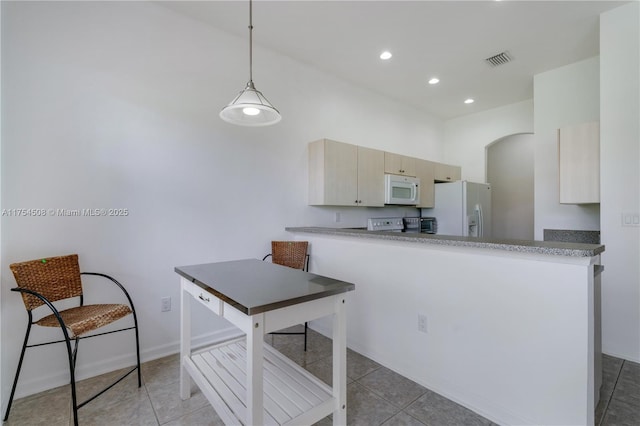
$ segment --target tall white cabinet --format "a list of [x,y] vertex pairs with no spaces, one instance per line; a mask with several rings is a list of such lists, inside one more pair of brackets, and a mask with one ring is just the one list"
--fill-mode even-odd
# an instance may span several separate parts
[[600,163],[599,122],[589,122],[563,127],[558,130],[559,180],[559,201],[563,204],[584,204],[600,202]]

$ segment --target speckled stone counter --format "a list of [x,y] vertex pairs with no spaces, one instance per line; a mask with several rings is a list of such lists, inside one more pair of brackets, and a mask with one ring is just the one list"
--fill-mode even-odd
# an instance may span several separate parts
[[411,242],[418,244],[425,244],[493,249],[515,252],[577,257],[590,257],[598,255],[605,250],[604,245],[528,240],[505,240],[486,238],[461,237],[432,234],[385,232],[377,231],[368,231],[364,229],[317,227],[286,227],[286,231],[290,232],[309,233],[386,240]]

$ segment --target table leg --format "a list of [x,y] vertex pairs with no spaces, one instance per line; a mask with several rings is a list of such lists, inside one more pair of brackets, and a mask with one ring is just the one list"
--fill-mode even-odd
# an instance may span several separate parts
[[333,425],[335,426],[347,424],[346,413],[347,415],[346,394],[346,305],[346,298],[343,294],[335,297],[335,312],[333,317],[333,394],[336,403],[333,415]]
[[263,425],[263,419],[263,355],[264,315],[259,314],[251,317],[252,321],[249,329],[246,334],[247,344],[247,414],[246,425]]
[[183,365],[183,361],[185,357],[190,356],[191,352],[191,318],[190,305],[191,295],[185,290],[183,285],[181,285],[181,294],[180,335],[180,396],[183,401],[191,397],[191,379],[189,374]]

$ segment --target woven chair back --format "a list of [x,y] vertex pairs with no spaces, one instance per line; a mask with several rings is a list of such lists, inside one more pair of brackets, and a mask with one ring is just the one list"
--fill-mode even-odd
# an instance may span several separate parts
[[272,241],[272,262],[278,264],[297,269],[304,269],[305,265],[308,246],[308,241]]
[[[54,257],[11,264],[10,268],[19,287],[29,289],[42,295],[52,302],[82,295],[82,287],[77,253],[65,256]],[[44,304],[40,298],[22,292],[23,301],[27,310],[31,310]]]

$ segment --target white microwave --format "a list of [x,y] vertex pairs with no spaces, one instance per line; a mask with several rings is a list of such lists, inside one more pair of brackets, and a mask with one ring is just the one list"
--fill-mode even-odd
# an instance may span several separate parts
[[420,181],[418,178],[389,174],[385,174],[385,204],[398,205],[417,205],[420,201],[420,196],[419,185]]

